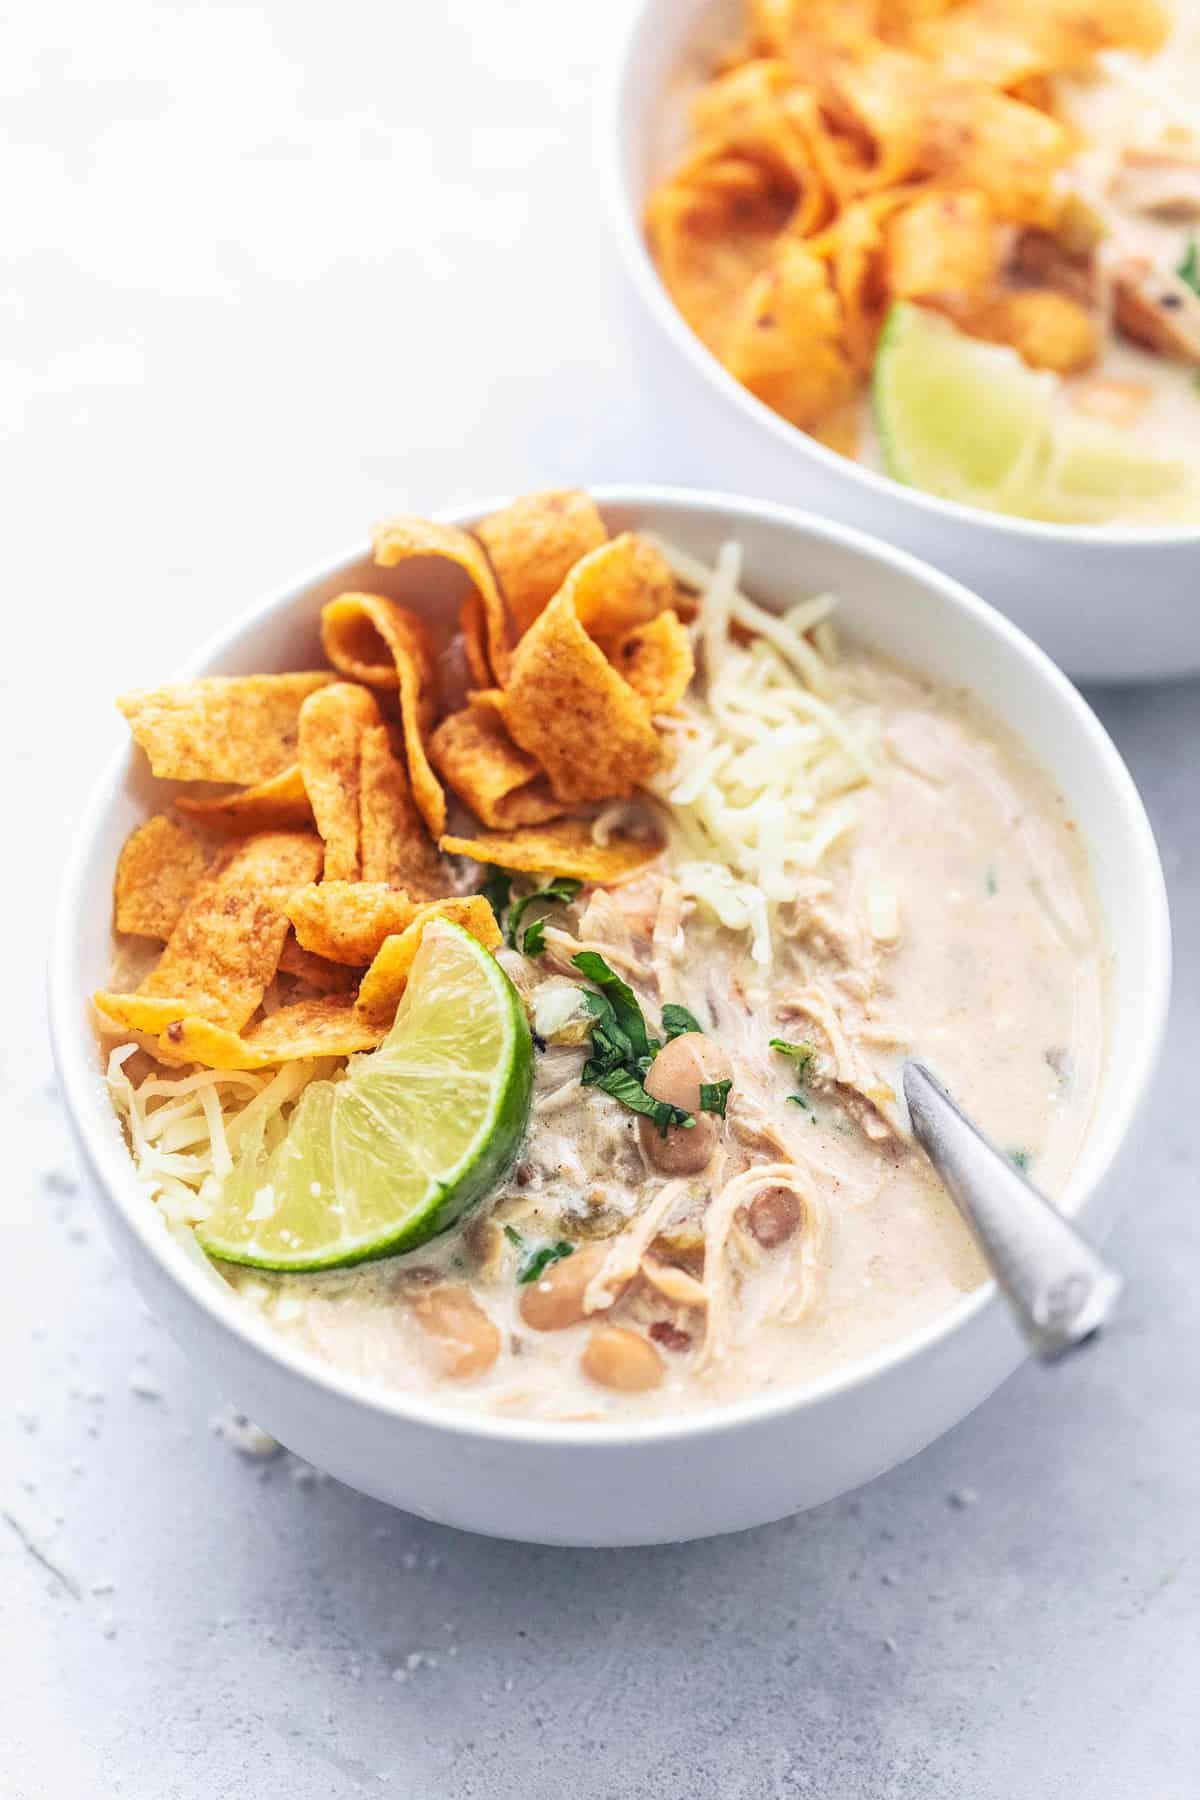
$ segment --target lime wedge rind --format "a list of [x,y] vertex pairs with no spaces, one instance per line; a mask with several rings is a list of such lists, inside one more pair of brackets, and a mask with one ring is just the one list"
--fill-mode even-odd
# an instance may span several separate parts
[[[528,1118],[533,1082],[532,1040],[518,992],[493,957],[457,926],[441,919],[427,929],[391,1033],[377,1051],[352,1057],[342,1080],[310,1083],[294,1110],[284,1139],[268,1152],[259,1139],[247,1145],[209,1218],[196,1228],[206,1253],[222,1261],[290,1273],[333,1269],[413,1250],[452,1226],[466,1211],[502,1182],[518,1153]],[[425,1023],[444,1047],[451,1008],[464,1009],[463,1046],[488,1066],[452,1072],[441,1055],[431,1064],[417,1053]]]

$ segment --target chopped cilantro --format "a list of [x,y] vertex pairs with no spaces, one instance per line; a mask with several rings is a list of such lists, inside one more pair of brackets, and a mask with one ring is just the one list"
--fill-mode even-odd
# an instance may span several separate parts
[[687,1129],[694,1128],[695,1120],[693,1116],[681,1108],[654,1098],[646,1091],[643,1081],[629,1069],[619,1067],[604,1072],[588,1085],[596,1085],[632,1111],[650,1119],[664,1138],[671,1125]]
[[544,919],[537,920],[525,931],[523,942],[520,938],[520,925],[526,911],[533,903],[565,904],[574,899],[582,887],[582,881],[576,878],[555,876],[543,887],[527,895],[510,908],[505,934],[508,945],[513,948],[520,946],[527,956],[540,955],[544,949]]
[[582,992],[584,1006],[596,1022],[592,1026],[592,1054],[581,1076],[584,1085],[592,1085],[601,1075],[615,1068],[628,1067],[641,1077],[647,1072],[654,1057],[648,1048],[644,1055],[639,1055],[630,1037],[619,1023],[615,1009],[606,996],[585,988]]
[[1032,1158],[1031,1152],[1022,1148],[1016,1148],[1008,1150],[1008,1157],[1011,1163],[1022,1173],[1026,1173],[1029,1169]]
[[694,1032],[701,1032],[703,1028],[692,1013],[686,1008],[673,1002],[662,1006],[662,1022],[667,1042],[671,1041],[678,1036]]
[[998,885],[994,870],[990,866],[985,873],[985,890],[989,896],[994,896],[997,892]]
[[508,1241],[518,1249],[524,1249],[524,1239],[519,1231],[512,1224],[505,1224],[503,1228],[504,1234]]
[[545,947],[545,918],[539,918],[526,929],[521,945],[522,953],[528,957],[540,956],[544,951]]
[[732,1078],[726,1078],[713,1083],[700,1083],[699,1088],[699,1106],[701,1111],[712,1113],[725,1118],[728,1098],[732,1085]]
[[489,869],[481,890],[483,896],[491,906],[499,927],[503,929],[505,912],[510,903],[513,878],[511,873],[501,868],[492,866]]
[[647,1068],[660,1047],[658,1041],[649,1039],[642,1009],[631,988],[610,967],[599,953],[585,950],[573,958],[573,965],[602,991],[601,995],[591,997],[606,999],[612,1016],[611,1022],[626,1040],[635,1059],[646,1059]]
[[532,1254],[521,1267],[517,1276],[518,1283],[524,1285],[535,1281],[553,1264],[573,1254],[575,1245],[562,1239],[552,1244],[544,1246]]
[[601,990],[583,989],[583,1001],[592,1016],[592,1052],[580,1075],[582,1085],[599,1087],[632,1111],[651,1119],[664,1137],[670,1126],[693,1127],[695,1120],[685,1110],[655,1099],[645,1091],[644,1079],[662,1045],[660,1040],[649,1036],[641,1007],[631,988],[613,971],[599,953],[585,950],[573,958],[574,966]]
[[797,1081],[803,1080],[816,1053],[815,1046],[806,1041],[794,1043],[778,1038],[772,1038],[769,1042],[770,1047],[792,1060]]
[[[788,1058],[791,1062],[798,1089],[802,1091],[811,1065],[816,1055],[815,1046],[806,1041],[795,1043],[779,1038],[768,1040],[771,1048]],[[810,1114],[813,1110],[805,1094],[801,1091],[787,1096],[787,1100],[799,1106]]]
[[1193,236],[1189,238],[1185,254],[1175,270],[1177,275],[1195,294],[1200,295],[1200,240]]

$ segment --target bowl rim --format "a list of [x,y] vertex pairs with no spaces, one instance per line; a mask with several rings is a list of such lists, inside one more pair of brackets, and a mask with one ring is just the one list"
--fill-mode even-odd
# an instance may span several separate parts
[[776,413],[736,380],[687,324],[662,281],[644,238],[641,220],[629,201],[624,160],[631,93],[644,45],[655,36],[660,15],[671,9],[671,0],[637,0],[620,32],[600,89],[598,159],[605,209],[625,267],[650,315],[703,384],[756,429],[767,432],[782,447],[863,488],[865,501],[871,494],[900,507],[909,505],[930,517],[1005,539],[1078,547],[1169,548],[1200,543],[1200,525],[1061,524],[993,512],[927,493],[829,448]]
[[[277,1333],[172,1237],[138,1180],[114,1114],[105,1117],[94,1104],[104,1079],[96,1063],[96,1034],[71,975],[76,919],[95,902],[94,844],[133,765],[136,749],[127,739],[108,757],[84,810],[61,881],[51,940],[48,995],[51,1048],[65,1107],[86,1166],[137,1243],[187,1303],[258,1358],[335,1398],[397,1425],[417,1425],[492,1442],[585,1450],[695,1438],[767,1423],[771,1418],[825,1404],[913,1361],[1005,1304],[991,1278],[924,1326],[800,1388],[783,1388],[660,1420],[576,1421],[498,1417],[451,1407],[348,1375]],[[672,506],[736,530],[741,519],[811,534],[921,582],[1014,651],[1053,689],[1097,767],[1137,849],[1138,871],[1150,904],[1141,924],[1144,1004],[1135,1043],[1122,1046],[1124,1079],[1117,1104],[1089,1126],[1082,1152],[1095,1166],[1086,1187],[1078,1179],[1078,1162],[1058,1202],[1072,1217],[1083,1213],[1104,1182],[1141,1106],[1163,1043],[1170,992],[1171,934],[1165,881],[1154,836],[1134,780],[1103,725],[1059,667],[1014,624],[960,583],[909,553],[861,531],[788,506],[706,489],[636,483],[595,485],[588,490],[601,508]],[[360,542],[275,587],[208,638],[188,660],[178,680],[216,671],[248,631],[300,602],[310,590],[362,558],[366,546]],[[439,520],[467,527],[512,498],[504,495],[438,512]]]

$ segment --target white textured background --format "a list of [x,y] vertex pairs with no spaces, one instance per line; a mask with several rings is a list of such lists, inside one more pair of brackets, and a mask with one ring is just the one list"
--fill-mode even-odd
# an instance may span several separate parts
[[[279,1460],[252,1464],[209,1429],[217,1405],[131,1294],[77,1192],[41,1023],[42,962],[56,873],[93,768],[117,737],[110,694],[162,675],[265,586],[359,536],[372,517],[555,480],[670,477],[696,462],[636,376],[625,339],[621,288],[592,190],[591,84],[627,0],[454,0],[246,5],[28,0],[0,22],[4,582],[0,704],[5,804],[1,866],[0,1211],[0,1794],[13,1800],[324,1800],[371,1792],[422,1800],[775,1800],[1193,1800],[1200,1787],[1200,1360],[1196,1355],[1199,824],[1195,773],[1200,684],[1096,697],[1145,790],[1167,857],[1179,942],[1178,1001],[1149,1150],[1114,1250],[1132,1278],[1122,1323],[1101,1349],[1053,1375],[1029,1369],[946,1441],[865,1493],[793,1522],[698,1547],[588,1554],[495,1545],[412,1521]],[[738,485],[713,446],[713,483]]]

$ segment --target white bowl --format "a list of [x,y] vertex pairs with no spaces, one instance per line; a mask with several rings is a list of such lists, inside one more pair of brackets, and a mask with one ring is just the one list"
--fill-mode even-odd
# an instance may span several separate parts
[[[67,1109],[109,1227],[149,1306],[240,1407],[296,1452],[364,1491],[428,1517],[489,1534],[546,1542],[606,1545],[685,1539],[754,1525],[820,1503],[909,1457],[964,1416],[1016,1367],[1024,1351],[1002,1301],[991,1287],[979,1289],[932,1326],[819,1384],[664,1423],[560,1424],[469,1416],[354,1381],[273,1335],[206,1266],[175,1243],[138,1185],[104,1086],[87,996],[107,978],[111,948],[109,895],[119,846],[155,799],[143,757],[126,745],[111,762],[89,804],[64,884],[51,954],[51,1032]],[[649,527],[706,559],[731,535],[743,545],[749,590],[777,603],[827,588],[840,595],[843,625],[873,646],[973,692],[1021,734],[1061,789],[1087,845],[1114,952],[1111,1041],[1120,1047],[1105,1071],[1092,1129],[1062,1204],[1096,1233],[1112,1221],[1121,1191],[1112,1173],[1150,1079],[1162,1035],[1169,987],[1170,939],[1165,890],[1152,834],[1132,780],[1102,726],[1061,673],[1012,625],[949,579],[884,544],[781,507],[685,490],[609,487],[596,494],[610,528]],[[315,646],[319,606],[346,586],[411,594],[410,570],[377,571],[356,552],[297,580],[254,607],[194,659],[189,675],[303,667]],[[496,503],[454,515],[468,525]]]
[[732,41],[743,10],[738,0],[640,0],[622,42],[603,114],[601,144],[609,211],[624,260],[640,299],[630,310],[630,331],[660,412],[675,420],[673,477],[799,505],[858,526],[937,564],[1002,609],[1078,680],[1117,682],[1178,676],[1200,670],[1200,528],[1096,527],[1061,526],[1003,517],[935,498],[842,457],[787,423],[743,388],[691,331],[663,285],[644,241],[642,221],[645,198],[669,159],[683,94],[705,76],[714,50]]

